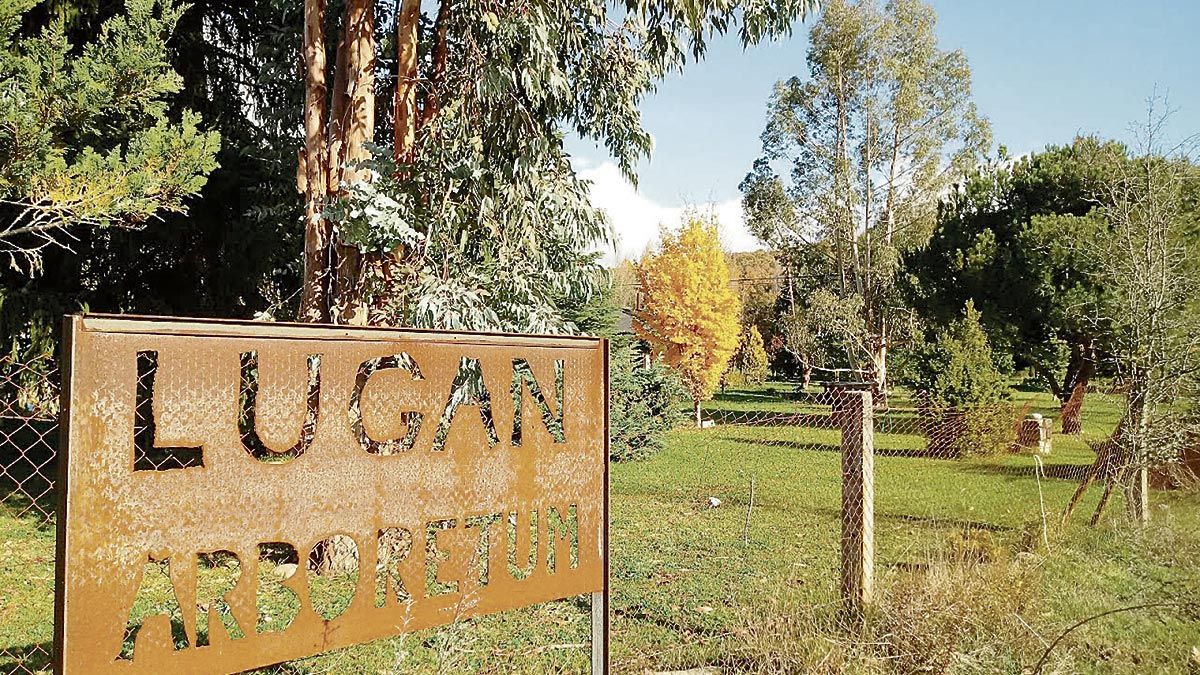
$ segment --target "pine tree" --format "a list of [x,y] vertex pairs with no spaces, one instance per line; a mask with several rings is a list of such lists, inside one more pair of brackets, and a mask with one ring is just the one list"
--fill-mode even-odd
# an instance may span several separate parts
[[60,20],[31,38],[19,35],[23,13],[35,3],[20,2],[0,4],[0,118],[6,122],[0,126],[0,256],[29,273],[40,269],[42,251],[52,246],[68,246],[74,239],[70,230],[81,226],[139,228],[163,212],[185,211],[185,199],[199,191],[216,165],[219,135],[199,129],[199,116],[184,110],[177,121],[168,117],[168,100],[180,90],[181,80],[169,64],[166,43],[183,10],[168,0],[128,0],[125,13],[105,21],[96,39],[85,45],[72,45]]

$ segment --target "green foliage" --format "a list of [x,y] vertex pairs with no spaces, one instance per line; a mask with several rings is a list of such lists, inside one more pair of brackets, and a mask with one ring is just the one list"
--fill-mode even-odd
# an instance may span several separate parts
[[610,356],[610,458],[615,461],[642,459],[656,453],[664,447],[666,433],[682,421],[680,403],[687,398],[686,391],[671,370],[660,361],[654,359],[648,367],[641,366],[642,357],[634,345],[623,340],[614,344]]
[[863,316],[862,300],[860,296],[839,297],[833,290],[819,288],[812,291],[796,305],[795,310],[784,315],[782,322],[783,334],[788,347],[810,368],[853,367],[869,356],[860,351],[869,339]]
[[628,334],[618,334],[614,332],[618,312],[615,289],[611,284],[601,284],[598,293],[582,304],[571,298],[563,299],[559,305],[565,318],[583,333],[604,336],[610,339],[609,387],[610,391],[610,456],[615,462],[648,457],[663,448],[667,432],[682,421],[681,402],[685,400],[686,393],[678,379],[662,362],[654,361],[644,367],[641,346]]
[[1099,153],[1125,153],[1118,144],[1081,137],[1068,146],[1053,147],[1019,160],[984,168],[959,185],[941,205],[935,232],[927,247],[910,253],[904,261],[908,271],[907,297],[924,317],[941,324],[955,316],[967,300],[973,300],[982,313],[984,324],[995,348],[1016,358],[1019,366],[1032,365],[1061,400],[1068,396],[1083,363],[1077,358],[1069,362],[1071,352],[1078,354],[1096,340],[1099,327],[1093,320],[1106,292],[1093,273],[1093,265],[1083,253],[1086,242],[1107,239],[1108,225],[1094,213],[1097,193],[1108,171],[1096,160]]
[[734,360],[734,367],[742,376],[745,384],[758,385],[765,382],[768,374],[768,358],[761,333],[756,326],[751,326],[743,336]]
[[1019,409],[1007,402],[993,402],[968,408],[962,411],[962,426],[956,437],[950,440],[955,456],[984,456],[995,455],[1010,449],[1014,443],[1018,420]]
[[[300,39],[299,0],[212,0],[188,6],[180,15],[165,54],[178,78],[179,92],[165,96],[168,119],[181,119],[193,111],[220,134],[219,163],[201,189],[186,199],[187,212],[158,211],[152,227],[73,228],[69,235],[70,250],[51,246],[40,251],[42,273],[33,277],[16,270],[0,268],[0,344],[34,358],[42,351],[54,352],[62,315],[88,306],[92,311],[247,318],[263,313],[282,318],[290,316],[289,299],[298,285],[302,231],[295,185],[295,149],[299,143],[298,119],[302,82],[294,74]],[[59,0],[41,3],[21,17],[18,40],[31,40],[60,25],[75,55],[98,36],[104,23],[122,3]],[[113,134],[112,147],[131,145],[128,133]]]
[[[887,347],[895,341],[893,331],[906,319],[896,283],[901,252],[923,244],[930,232],[938,196],[990,146],[990,131],[971,101],[971,73],[963,52],[940,49],[936,39],[934,10],[919,0],[896,0],[883,6],[873,0],[836,0],[823,4],[821,19],[812,26],[806,74],[777,83],[768,105],[768,123],[762,135],[763,153],[741,184],[748,226],[760,239],[776,249],[797,281],[793,300],[824,310],[829,298],[809,298],[815,292],[833,293],[834,305],[857,305],[860,318],[839,317],[840,345],[829,345],[848,366],[871,372],[880,388],[887,388]],[[799,328],[825,324],[819,315],[805,310],[793,318],[793,336],[804,338],[791,349],[797,353],[817,349],[815,330]],[[798,313],[789,301],[788,314]]]
[[937,333],[933,340],[915,348],[904,383],[924,396],[929,405],[937,409],[962,409],[996,403],[1007,398],[1007,386],[1003,374],[996,364],[992,350],[980,322],[980,314],[969,301],[962,316]]
[[604,214],[591,204],[588,184],[575,174],[564,146],[565,131],[603,146],[627,176],[652,147],[649,133],[642,126],[638,104],[668,72],[682,68],[689,57],[701,57],[712,35],[736,30],[745,44],[790,31],[792,21],[815,4],[806,0],[767,3],[711,2],[618,3],[539,0],[535,2],[456,6],[445,17],[446,60],[444,78],[437,84],[438,114],[419,129],[412,163],[391,167],[387,151],[377,151],[373,184],[353,186],[347,199],[327,210],[345,239],[369,254],[389,253],[403,245],[399,283],[379,281],[366,289],[383,321],[418,326],[553,332],[573,330],[555,303],[570,296],[585,299],[597,292],[600,276],[592,251],[607,243],[611,233]]
[[166,42],[184,10],[165,0],[128,0],[125,13],[103,22],[94,40],[83,46],[71,45],[61,22],[54,22],[35,36],[17,36],[19,4],[0,9],[0,77],[6,84],[0,91],[0,183],[0,251],[14,264],[33,272],[41,266],[41,250],[53,244],[66,245],[73,235],[63,230],[81,224],[102,227],[139,227],[161,212],[185,211],[184,199],[198,192],[215,166],[220,135],[199,130],[197,115],[184,110],[175,122],[168,117],[169,98],[180,91],[181,80],[168,61]]
[[[560,147],[535,157],[533,148],[491,148],[464,119],[454,119],[457,108],[444,111],[439,142],[426,147],[414,164],[397,171],[382,152],[373,166],[378,175],[373,183],[357,183],[351,189],[349,199],[332,207],[327,214],[345,227],[346,237],[366,251],[392,250],[401,245],[409,252],[398,272],[405,284],[377,279],[369,294],[382,300],[383,313],[394,323],[421,327],[529,332],[559,332],[576,330],[563,317],[556,303],[567,298],[586,299],[598,292],[603,274],[586,243],[607,241],[609,228],[602,212],[591,208],[585,185],[575,175]],[[526,154],[519,162],[488,157],[493,153],[511,158]]]

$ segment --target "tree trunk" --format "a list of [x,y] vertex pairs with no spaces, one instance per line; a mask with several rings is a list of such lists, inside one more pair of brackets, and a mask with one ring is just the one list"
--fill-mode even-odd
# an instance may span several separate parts
[[404,0],[397,17],[397,81],[394,104],[394,159],[398,162],[411,162],[415,138],[417,116],[416,101],[416,91],[418,79],[418,29],[420,14],[420,0]]
[[[346,184],[369,179],[369,172],[352,167],[355,163],[371,158],[366,144],[372,140],[374,132],[375,45],[374,32],[374,3],[370,0],[350,0],[346,6],[342,40],[339,50],[339,70],[334,83],[345,88],[334,92],[335,100],[332,141],[340,154],[335,170],[339,180],[330,187],[340,196],[344,194]],[[362,274],[365,270],[358,247],[338,240],[336,248],[337,257],[334,305],[335,321],[345,324],[363,325],[368,321],[362,295]]]
[[1148,449],[1149,435],[1148,374],[1144,372],[1134,372],[1131,379],[1131,386],[1129,394],[1129,415],[1134,433],[1130,437],[1130,442],[1124,445],[1125,452],[1122,458],[1122,467],[1125,480],[1126,503],[1130,517],[1139,525],[1146,525],[1149,520],[1148,487]]
[[702,419],[701,402],[698,397],[693,399],[694,409],[694,418],[697,429],[702,427]]
[[888,380],[887,359],[888,349],[886,336],[880,336],[874,347],[872,355],[872,370],[873,380],[872,387],[876,404],[886,406],[888,390]]
[[326,113],[325,0],[306,0],[304,13],[303,56],[306,69],[306,86],[304,119],[305,145],[300,155],[298,185],[305,196],[305,235],[301,309],[300,318],[305,321],[322,323],[330,321],[331,244],[332,240],[331,224],[322,217],[327,194]]
[[1062,404],[1060,409],[1062,433],[1066,435],[1077,435],[1081,433],[1082,426],[1081,412],[1088,382],[1084,379],[1077,382],[1071,395],[1066,402]]
[[[1082,432],[1081,413],[1088,383],[1095,369],[1095,348],[1090,340],[1073,346],[1062,386],[1056,392],[1062,403],[1060,411],[1062,434],[1074,435]],[[1060,397],[1064,395],[1069,396],[1064,400]]]
[[421,126],[428,125],[437,115],[440,110],[440,85],[444,78],[448,52],[448,43],[447,38],[450,19],[450,0],[440,0],[439,7],[434,24],[433,35],[434,43],[431,50],[431,72],[429,78],[430,84],[428,88],[421,116]]

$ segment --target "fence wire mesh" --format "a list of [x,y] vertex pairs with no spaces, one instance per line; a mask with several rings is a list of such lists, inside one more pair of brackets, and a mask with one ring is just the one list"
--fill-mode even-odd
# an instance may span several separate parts
[[[1089,392],[1078,434],[1062,434],[1058,405],[1046,395],[1016,391],[1011,401],[969,411],[938,409],[921,396],[896,388],[885,397],[875,396],[870,410],[873,433],[866,435],[874,454],[874,569],[877,576],[901,575],[947,556],[988,557],[995,541],[1043,540],[1049,519],[1058,517],[1096,461],[1096,450],[1116,431],[1124,397],[1112,392]],[[0,673],[38,673],[49,669],[53,631],[55,481],[58,441],[58,369],[51,357],[24,362],[0,358],[0,492],[3,496],[0,584]],[[769,465],[775,477],[812,496],[802,510],[788,514],[800,532],[805,520],[819,520],[816,529],[821,557],[790,583],[836,585],[839,565],[836,527],[821,529],[821,523],[862,522],[862,513],[842,511],[844,428],[864,422],[837,411],[847,392],[863,388],[853,383],[772,381],[729,385],[703,408],[701,429],[683,430],[679,443],[694,443],[700,472],[722,446],[740,453],[779,452]],[[556,629],[556,642],[578,652],[575,665],[586,663],[586,608],[572,602],[531,609]],[[435,633],[397,638],[384,647],[400,671],[406,644],[419,639],[427,649],[463,650],[473,639],[467,627],[452,626]],[[758,511],[785,508],[762,482],[772,475],[744,475],[747,504],[743,537],[751,541]],[[152,452],[153,410],[138,408],[135,423],[135,460],[168,469],[164,462],[187,462],[176,455],[161,458]],[[283,672],[352,672],[317,664],[285,666]],[[153,388],[154,363],[139,363],[139,385]],[[528,653],[493,649],[490,659],[498,663]]]
[[[874,547],[874,573],[886,587],[887,577],[925,568],[945,559],[984,558],[999,550],[1030,550],[1046,540],[1085,478],[1095,472],[1097,453],[1117,430],[1125,397],[1118,392],[1090,391],[1075,433],[1062,433],[1061,405],[1047,393],[1014,389],[1007,401],[966,409],[939,407],[923,394],[894,386],[885,396],[873,395],[867,439],[873,452],[872,480],[865,486],[873,501],[873,517],[866,521]],[[700,444],[714,447],[723,442],[739,443],[749,452],[787,450],[775,459],[797,489],[823,495],[822,501],[809,502],[808,510],[818,513],[836,507],[838,520],[828,523],[845,531],[864,524],[860,502],[837,493],[833,487],[844,488],[852,478],[838,456],[846,452],[842,430],[863,424],[861,418],[839,419],[839,400],[852,392],[872,389],[868,382],[813,381],[774,381],[728,386],[706,405]],[[812,582],[831,584],[841,560],[826,560]],[[771,496],[759,492],[757,507],[772,509]],[[1086,501],[1089,509],[1095,508],[1101,489],[1094,488]],[[796,513],[797,524],[812,515]]]
[[46,358],[23,362],[7,357],[0,359],[0,491],[3,495],[3,515],[0,525],[3,535],[0,559],[0,673],[32,673],[45,671],[49,666],[53,628],[54,522],[54,489],[58,440],[58,373],[54,360]]

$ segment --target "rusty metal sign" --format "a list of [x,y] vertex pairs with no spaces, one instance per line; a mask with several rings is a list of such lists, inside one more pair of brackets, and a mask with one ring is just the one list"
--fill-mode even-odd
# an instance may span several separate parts
[[[56,591],[56,659],[61,673],[208,673],[241,671],[474,616],[607,589],[607,344],[601,339],[456,333],[256,323],[81,316],[68,317],[64,383],[65,459],[61,462]],[[593,612],[593,628],[606,625],[606,612]]]

